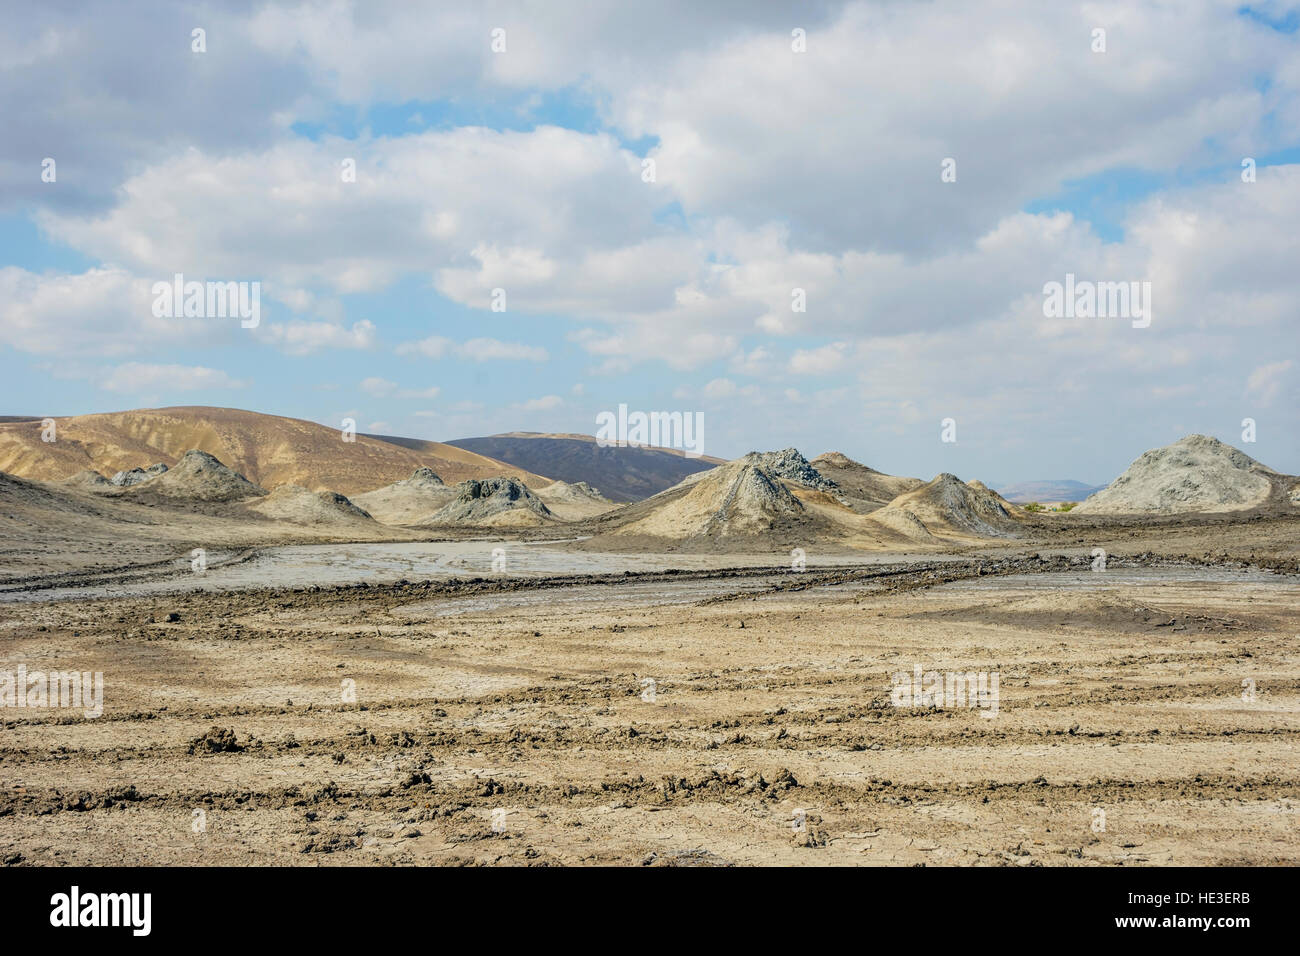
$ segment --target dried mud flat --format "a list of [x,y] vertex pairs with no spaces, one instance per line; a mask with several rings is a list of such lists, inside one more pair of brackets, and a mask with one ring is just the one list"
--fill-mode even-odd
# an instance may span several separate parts
[[[1070,557],[990,557],[804,572],[696,571],[504,581],[483,579],[7,605],[0,625],[5,664],[104,672],[104,714],[96,719],[62,710],[5,710],[0,749],[0,862],[10,865],[119,864],[1138,865],[1295,863],[1300,857],[1300,657],[1300,577],[1246,568],[1235,560],[1113,553],[1106,573],[1090,573],[1085,551]],[[918,663],[927,669],[1000,672],[999,713],[891,707],[889,677]],[[1243,701],[1242,681],[1254,681],[1256,699]]]

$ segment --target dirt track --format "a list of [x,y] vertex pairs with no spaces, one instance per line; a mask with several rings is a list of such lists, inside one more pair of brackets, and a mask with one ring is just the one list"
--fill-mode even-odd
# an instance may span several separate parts
[[[11,863],[253,863],[1000,864],[1019,865],[1293,863],[1299,860],[1300,578],[1229,568],[1160,567],[1119,556],[1099,575],[1060,560],[938,568],[734,578],[714,575],[706,593],[689,591],[709,575],[628,575],[563,582],[470,582],[5,606],[0,631],[6,665],[104,671],[104,716],[53,710],[7,710],[0,753],[0,861]],[[892,707],[890,674],[922,668],[1000,673],[998,716],[974,710]],[[356,703],[343,702],[343,682],[355,681]],[[1243,679],[1255,681],[1256,699],[1243,701]],[[738,593],[759,582],[769,593]]]

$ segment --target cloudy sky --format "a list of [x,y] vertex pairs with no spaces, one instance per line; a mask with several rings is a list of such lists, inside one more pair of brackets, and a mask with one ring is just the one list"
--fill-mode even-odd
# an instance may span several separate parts
[[[1300,3],[1158,2],[571,2],[430,4],[332,1],[299,3],[7,4],[0,21],[0,414],[59,415],[184,403],[229,406],[438,440],[515,430],[594,432],[597,413],[618,408],[703,412],[705,452],[723,457],[794,444],[809,455],[837,449],[882,470],[928,477],[942,470],[995,483],[1047,477],[1107,482],[1142,451],[1194,431],[1217,435],[1277,469],[1300,471]],[[260,282],[261,325],[248,330],[237,319],[154,317],[152,285],[180,273],[188,280]],[[1043,286],[1070,273],[1082,280],[1151,282],[1152,320],[1045,317]],[[1257,443],[1242,443],[1242,419],[1256,420]],[[940,441],[945,418],[956,420],[956,443]]]

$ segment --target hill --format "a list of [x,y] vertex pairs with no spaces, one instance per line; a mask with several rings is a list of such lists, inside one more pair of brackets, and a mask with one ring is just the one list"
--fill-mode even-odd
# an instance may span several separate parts
[[189,450],[181,457],[175,467],[150,476],[145,479],[127,484],[126,495],[152,497],[156,496],[199,501],[227,502],[266,495],[266,491],[254,484],[210,454],[197,450]]
[[918,478],[895,476],[883,473],[857,462],[838,452],[829,452],[815,458],[810,464],[820,473],[835,483],[850,506],[859,513],[869,513],[881,507],[898,496],[921,486],[924,482]]
[[281,485],[272,493],[256,503],[249,506],[251,510],[272,518],[297,523],[319,525],[370,525],[374,523],[371,516],[344,496],[330,491],[312,491],[297,485]]
[[487,437],[458,439],[447,444],[512,464],[517,467],[570,483],[585,481],[600,489],[604,496],[614,502],[639,501],[669,488],[688,476],[722,464],[724,460],[706,457],[688,458],[680,450],[652,447],[601,447],[593,437],[568,434],[509,433]]
[[567,521],[579,520],[608,512],[619,507],[586,482],[569,483],[562,481],[557,481],[552,484],[536,490],[536,494],[557,518]]
[[421,528],[454,525],[504,528],[511,527],[535,527],[555,520],[549,509],[526,485],[514,478],[499,477],[482,480],[473,479],[456,485],[454,497],[439,510],[417,523]]
[[1263,465],[1238,449],[1206,435],[1190,435],[1169,445],[1147,451],[1110,485],[1092,495],[1075,509],[1076,513],[1109,514],[1172,514],[1194,512],[1211,513],[1241,510],[1265,505],[1275,498],[1282,505],[1293,488],[1296,480]]
[[815,539],[843,538],[851,529],[840,524],[837,517],[856,517],[834,498],[835,487],[794,448],[777,452],[753,453],[698,474],[692,474],[671,488],[596,520],[596,531],[603,540],[644,538],[703,547],[726,545],[808,545]]
[[297,484],[314,490],[331,489],[347,495],[366,492],[410,475],[419,466],[429,467],[450,482],[507,474],[539,488],[552,480],[504,462],[437,442],[357,435],[355,442],[343,442],[340,430],[302,420],[235,409],[185,406],[56,418],[57,441],[42,442],[40,421],[0,422],[0,471],[35,480],[59,481],[90,469],[104,476],[161,463],[173,468],[187,450],[205,451],[263,488],[272,489],[281,484]]
[[943,473],[927,483],[900,496],[872,513],[869,519],[911,539],[921,541],[932,539],[959,540],[1014,537],[1019,529],[1019,519],[1003,499],[980,482],[964,483],[953,474]]
[[369,492],[352,496],[353,503],[369,512],[375,519],[387,524],[397,525],[406,524],[423,519],[446,504],[456,493],[452,488],[448,487],[431,468],[422,467],[415,470],[411,477]]

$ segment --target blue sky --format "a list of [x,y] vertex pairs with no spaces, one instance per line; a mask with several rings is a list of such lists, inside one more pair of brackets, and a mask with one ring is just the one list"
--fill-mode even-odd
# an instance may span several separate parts
[[[36,8],[6,28],[0,104],[12,122],[0,155],[0,412],[48,416],[184,403],[229,406],[444,441],[508,430],[593,432],[597,413],[618,407],[704,412],[706,453],[724,457],[793,444],[810,456],[834,448],[886,471],[929,477],[940,470],[995,483],[1051,477],[1106,482],[1142,451],[1194,431],[1212,433],[1277,468],[1300,473],[1296,220],[1300,222],[1300,45],[1295,4],[1127,4],[1105,16],[1086,3],[1014,11],[1001,4],[758,4],[710,9],[672,4],[650,17],[618,5],[491,5],[466,13],[401,3],[302,3],[211,7],[179,4],[68,12]],[[253,331],[227,319],[163,320],[149,314],[150,285],[179,271],[191,279],[260,281],[263,322]],[[1108,317],[1066,322],[1043,317],[1041,288],[1069,272],[1096,281],[1151,281],[1155,312],[1149,329]],[[1257,420],[1258,443],[1241,445],[1244,417]],[[957,420],[958,442],[940,442],[940,422]],[[45,156],[57,160],[56,182],[40,181]],[[944,159],[956,159],[956,182],[941,181]],[[506,290],[506,311],[490,310],[494,288]],[[355,183],[338,175],[347,158],[357,162]],[[1254,182],[1242,181],[1242,158],[1255,160]],[[807,311],[791,309],[793,290],[804,289]],[[192,50],[193,28],[205,29],[205,51]],[[495,28],[505,29],[506,50],[491,50]]]

